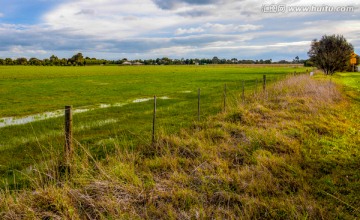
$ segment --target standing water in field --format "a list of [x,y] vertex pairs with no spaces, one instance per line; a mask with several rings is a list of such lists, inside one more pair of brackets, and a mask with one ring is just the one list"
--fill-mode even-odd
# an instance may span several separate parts
[[[152,98],[140,98],[142,99],[137,99],[132,101],[132,103],[137,103],[149,101],[154,99]],[[164,99],[162,100],[171,99],[169,97],[165,96],[161,97],[158,97],[158,99]]]
[[[20,125],[29,123],[48,119],[53,118],[64,116],[64,110],[57,110],[57,111],[41,113],[24,117],[10,117],[0,118],[0,128],[14,125]],[[89,111],[90,109],[77,109],[72,112],[75,114]]]
[[[55,110],[57,111],[50,112],[40,113],[23,117],[10,117],[0,118],[0,128],[15,125],[21,125],[33,122],[50,119],[52,118],[63,117],[64,115],[64,110]],[[85,109],[86,108],[78,109],[74,109],[72,114],[76,114],[94,110],[99,109],[114,107],[121,107],[126,105],[130,103],[116,103],[114,104],[101,104],[98,106],[94,106],[93,108]],[[151,98],[142,98],[140,99],[136,99],[131,102],[132,103],[136,103],[145,102],[153,99]],[[170,99],[170,98],[166,96],[162,96],[164,97],[159,97],[159,99],[165,99],[163,100]]]

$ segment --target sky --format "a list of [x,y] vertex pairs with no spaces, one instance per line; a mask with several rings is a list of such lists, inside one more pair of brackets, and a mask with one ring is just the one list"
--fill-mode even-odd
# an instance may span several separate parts
[[[293,60],[297,55],[302,59],[308,59],[307,52],[313,39],[320,39],[324,35],[341,34],[354,46],[356,54],[360,54],[360,5],[358,0],[341,1],[327,0],[286,0],[274,1],[252,0],[71,0],[0,0],[0,58],[9,58],[27,57],[48,58],[53,54],[61,58],[68,58],[81,51],[86,56],[114,60],[125,58],[132,59],[153,59],[167,57],[174,59],[189,58],[211,58],[215,56],[222,58],[252,59]],[[309,10],[306,12],[294,12],[297,10]]]

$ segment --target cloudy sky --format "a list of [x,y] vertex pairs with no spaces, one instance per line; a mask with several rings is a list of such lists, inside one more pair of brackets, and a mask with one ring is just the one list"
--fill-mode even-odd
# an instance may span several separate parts
[[[31,57],[46,58],[54,54],[60,57],[69,57],[78,52],[82,52],[85,56],[109,59],[119,59],[123,58],[138,59],[144,59],[161,57],[180,58],[210,58],[217,56],[222,58],[292,60],[296,55],[305,60],[311,40],[327,34],[341,34],[355,46],[355,52],[360,53],[360,5],[358,0],[342,1],[326,0],[285,0],[277,1],[243,0],[70,0],[0,0],[0,58]],[[317,10],[327,10],[317,8],[328,6],[329,11],[319,11],[305,12],[293,12],[291,7],[302,7],[315,6]],[[350,11],[346,11],[345,6],[350,6]]]

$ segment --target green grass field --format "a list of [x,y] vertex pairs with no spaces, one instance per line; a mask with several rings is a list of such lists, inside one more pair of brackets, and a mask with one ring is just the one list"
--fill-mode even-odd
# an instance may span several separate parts
[[94,105],[103,103],[112,104],[155,95],[162,96],[170,96],[173,98],[180,98],[181,91],[195,91],[198,87],[210,91],[222,87],[224,83],[234,83],[243,80],[252,81],[256,78],[261,78],[264,73],[270,78],[297,71],[302,73],[306,68],[277,67],[263,67],[221,66],[150,66],[130,67],[106,66],[84,67],[11,67],[0,67],[0,94],[2,98],[0,101],[0,117],[27,115],[42,112],[56,110],[66,105],[72,105],[75,107]]
[[[152,94],[141,93],[142,85],[134,85],[136,95],[123,91],[126,98],[94,103],[70,103],[78,108],[91,108],[83,105],[92,105],[94,110],[74,115],[75,154],[73,159],[71,176],[67,178],[60,173],[64,140],[63,133],[63,117],[34,122],[30,124],[0,128],[1,133],[0,180],[0,219],[225,219],[357,219],[360,215],[359,203],[360,191],[360,150],[360,118],[358,114],[360,108],[357,73],[341,73],[329,78],[318,73],[314,78],[307,75],[287,77],[275,82],[275,77],[283,76],[295,70],[286,68],[241,68],[234,66],[193,67],[150,67],[152,71],[164,71],[158,80],[181,87],[180,91],[168,86],[172,92],[158,94],[157,84],[148,77],[149,89],[153,85],[151,93],[170,98],[159,100],[158,111],[157,140],[151,145],[152,101],[132,103],[137,98],[151,98]],[[265,72],[271,80],[264,95],[258,87],[258,93],[254,94],[254,79],[260,79]],[[202,87],[202,121],[196,122],[197,100],[196,87]],[[223,103],[223,85],[228,84],[228,104],[226,112],[221,112]],[[166,77],[174,70],[189,71],[188,76],[171,79]],[[135,71],[121,76],[131,78],[131,73],[146,67],[117,69],[113,67],[95,67],[100,69],[131,70]],[[241,81],[246,78],[246,103],[241,102]],[[59,77],[59,89],[68,87],[74,81]],[[128,103],[126,105],[100,108],[100,104]],[[23,109],[17,115],[35,114],[42,111],[31,111]],[[85,81],[92,74],[77,75]],[[199,72],[198,79],[190,77],[195,70]],[[88,100],[98,100],[93,93]],[[73,67],[65,70],[80,70]],[[57,73],[63,76],[70,73]],[[14,80],[9,78],[3,82]]]
[[[269,82],[293,72],[305,72],[307,68],[297,67],[265,67],[221,66],[151,66],[129,67],[110,66],[82,67],[40,67],[9,66],[0,68],[0,123],[2,118],[15,116],[20,117],[59,110],[63,109],[65,105],[71,105],[76,109],[94,109],[90,111],[74,115],[74,138],[82,145],[91,147],[93,151],[102,151],[101,146],[120,140],[124,146],[133,147],[141,143],[148,143],[151,139],[153,101],[131,103],[137,99],[151,98],[155,95],[170,98],[158,100],[157,126],[158,132],[173,133],[183,127],[187,127],[197,119],[197,89],[201,87],[201,115],[203,119],[222,110],[224,84],[227,84],[228,100],[235,101],[234,92],[240,88],[244,79],[247,92],[253,91],[257,78],[260,91],[262,76],[266,74]],[[48,147],[52,151],[61,150],[63,145],[63,116],[51,119],[33,122],[23,125],[9,126],[0,128],[0,176],[7,176],[15,170],[22,170],[48,157]],[[100,105],[109,107],[100,109]]]

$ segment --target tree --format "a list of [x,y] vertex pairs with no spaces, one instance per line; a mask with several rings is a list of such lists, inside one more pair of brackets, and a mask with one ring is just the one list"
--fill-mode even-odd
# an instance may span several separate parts
[[14,65],[14,63],[12,59],[10,58],[6,58],[5,60],[5,64],[8,65]]
[[69,58],[69,62],[73,64],[74,65],[83,65],[84,63],[84,58],[82,54],[83,53],[78,53],[75,55],[70,59]]
[[267,64],[271,64],[272,63],[272,59],[267,59],[269,60],[265,60],[264,63]]
[[59,65],[60,62],[58,57],[54,55],[52,55],[49,60],[50,60],[50,64],[53,65],[57,65],[55,66]]
[[37,66],[42,65],[42,61],[38,59],[33,57],[34,58],[30,58],[28,63],[31,65],[36,65]]
[[297,56],[293,59],[293,63],[300,63],[300,61],[299,56]]
[[218,64],[220,60],[219,59],[217,56],[214,56],[212,59],[212,64]]
[[350,59],[350,55],[353,51],[353,46],[349,43],[346,40],[342,35],[332,35],[330,36],[324,35],[319,42],[315,39],[311,42],[311,47],[308,53],[311,62],[313,62],[315,66],[322,70],[327,75],[332,75],[336,71],[343,71],[346,67],[346,66]]

